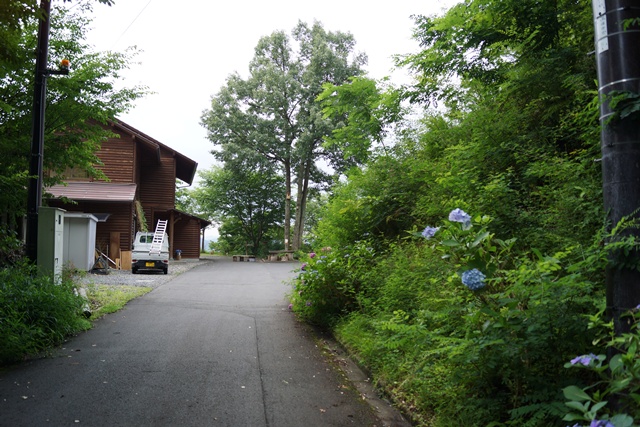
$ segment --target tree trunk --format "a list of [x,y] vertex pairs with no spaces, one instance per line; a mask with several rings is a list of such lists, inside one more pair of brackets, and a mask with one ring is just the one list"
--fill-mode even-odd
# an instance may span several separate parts
[[290,239],[291,231],[290,233],[291,213],[291,167],[290,160],[288,159],[283,162],[285,177],[285,188],[286,190],[284,228],[284,249],[289,251],[290,245]]
[[308,191],[310,172],[313,163],[313,159],[308,159],[303,163],[301,165],[301,170],[299,174],[296,204],[296,211],[294,229],[294,233],[293,250],[299,250],[302,246],[302,242],[306,212],[306,207],[308,195]]

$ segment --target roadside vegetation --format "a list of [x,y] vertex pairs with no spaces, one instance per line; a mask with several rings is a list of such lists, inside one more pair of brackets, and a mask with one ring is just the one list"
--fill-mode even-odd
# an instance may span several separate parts
[[[413,72],[417,83],[394,92],[422,114],[411,122],[387,120],[386,109],[394,91],[371,92],[371,85],[358,77],[346,85],[327,85],[320,97],[326,115],[343,117],[343,126],[326,138],[325,143],[372,150],[367,164],[347,171],[322,201],[299,274],[292,284],[291,307],[304,320],[331,330],[370,373],[376,384],[420,426],[622,427],[640,425],[638,323],[640,306],[622,315],[631,330],[617,338],[605,313],[605,270],[638,267],[637,242],[624,231],[638,226],[631,218],[620,224],[605,224],[601,188],[598,110],[595,61],[587,54],[593,50],[592,8],[589,1],[488,1],[465,1],[439,17],[416,17],[415,35],[423,50],[397,60]],[[384,144],[375,144],[375,130],[386,132]]]
[[[106,314],[119,311],[131,300],[147,293],[152,289],[148,287],[97,285],[89,285],[86,289],[87,300],[79,294],[74,274],[66,270],[56,282],[51,276],[42,274],[18,254],[12,253],[15,262],[0,269],[0,366],[16,363],[31,357],[46,355],[71,336],[92,327],[92,322]],[[2,248],[7,248],[7,237],[0,242]],[[91,313],[87,317],[87,308]],[[11,246],[18,243],[11,241]],[[3,256],[7,253],[0,251]]]
[[105,315],[119,311],[130,301],[151,291],[154,288],[148,287],[121,285],[87,285],[86,292],[91,313],[89,320],[93,321],[98,319]]
[[68,335],[91,328],[91,323],[83,317],[83,299],[74,293],[74,285],[69,277],[63,277],[58,284],[49,276],[38,274],[37,269],[25,263],[20,263],[0,269],[0,365],[17,362],[27,357],[46,352],[63,341]]

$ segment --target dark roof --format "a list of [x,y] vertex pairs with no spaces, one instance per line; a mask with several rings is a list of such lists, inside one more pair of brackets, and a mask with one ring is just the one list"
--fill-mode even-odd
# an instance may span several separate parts
[[212,223],[209,221],[191,214],[174,209],[175,215],[179,217],[180,216],[184,216],[190,218],[197,219],[200,223],[200,228],[204,228],[210,225]]
[[137,187],[135,183],[116,183],[94,182],[68,182],[67,185],[61,184],[57,184],[45,190],[56,198],[60,198],[64,197],[73,200],[113,202],[134,202]]
[[169,152],[176,160],[176,177],[186,183],[192,184],[197,170],[197,162],[176,151],[168,146],[161,143],[155,139],[143,133],[118,119],[113,120],[113,126],[134,137],[134,139],[146,146],[146,148],[156,151],[158,160],[160,159],[160,149]]

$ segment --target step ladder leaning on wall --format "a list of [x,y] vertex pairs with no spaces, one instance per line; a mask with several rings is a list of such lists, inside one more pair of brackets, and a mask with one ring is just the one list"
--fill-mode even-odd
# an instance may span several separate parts
[[161,254],[162,246],[167,226],[167,220],[158,220],[149,252],[151,254]]

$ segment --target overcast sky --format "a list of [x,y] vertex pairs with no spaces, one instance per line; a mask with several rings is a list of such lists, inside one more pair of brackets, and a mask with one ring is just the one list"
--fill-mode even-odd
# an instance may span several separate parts
[[351,32],[357,42],[356,51],[367,53],[369,60],[366,69],[371,77],[377,79],[391,75],[398,81],[406,81],[404,74],[392,73],[392,55],[417,52],[418,45],[411,37],[414,21],[409,17],[414,14],[440,14],[457,0],[394,1],[376,4],[372,2],[341,0],[326,0],[315,2],[295,0],[235,0],[224,2],[204,0],[115,0],[115,5],[110,7],[95,2],[93,28],[90,32],[88,42],[98,50],[122,51],[130,46],[136,46],[144,52],[136,58],[139,63],[123,74],[125,85],[143,84],[156,93],[138,101],[130,112],[120,117],[123,121],[198,162],[198,170],[208,169],[215,161],[209,152],[213,147],[199,123],[202,111],[209,107],[211,96],[217,93],[232,72],[246,76],[258,39],[277,30],[284,30],[288,35],[300,20],[309,24],[319,20],[327,31]]

